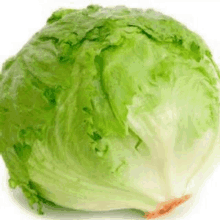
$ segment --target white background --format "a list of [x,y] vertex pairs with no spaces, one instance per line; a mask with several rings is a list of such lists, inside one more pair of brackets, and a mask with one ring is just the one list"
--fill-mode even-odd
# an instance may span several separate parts
[[[74,0],[8,0],[6,1],[0,1],[0,66],[9,57],[17,53],[28,40],[31,36],[45,25],[46,20],[51,14],[55,10],[61,7],[81,8],[93,4],[98,4],[104,6],[127,5],[125,6],[140,8],[153,8],[163,13],[171,16],[184,24],[190,29],[200,34],[207,43],[211,50],[217,64],[220,65],[220,0],[193,1],[187,0],[177,1],[154,0],[148,1],[132,0],[96,0],[92,1]],[[8,187],[8,174],[2,159],[0,155],[0,218],[3,220],[16,219],[14,220],[57,219],[61,220],[88,219],[103,219],[107,220],[112,219],[134,219],[139,220],[143,219],[138,211],[132,210],[123,210],[99,213],[75,211],[56,209],[48,207],[45,208],[46,215],[42,216],[36,215],[36,211],[30,209],[25,199],[19,190],[11,191]],[[193,208],[183,207],[178,208],[174,217],[166,218],[167,219],[189,220],[204,219],[220,219],[219,214],[220,180],[220,168],[219,166],[206,182],[200,195],[193,203]],[[185,212],[185,215],[180,215],[181,212]]]

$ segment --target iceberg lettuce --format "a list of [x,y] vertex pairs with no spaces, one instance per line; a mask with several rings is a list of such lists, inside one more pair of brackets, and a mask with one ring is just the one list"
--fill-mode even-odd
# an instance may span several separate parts
[[84,9],[61,9],[53,13],[44,27],[31,38],[17,54],[3,64],[0,82],[0,151],[10,173],[9,183],[12,188],[21,187],[31,206],[36,203],[39,205],[39,213],[42,213],[42,203],[49,203],[75,209],[98,211],[128,208],[144,210],[148,219],[165,214],[197,193],[203,181],[209,176],[211,171],[219,161],[219,97],[220,88],[219,79],[220,73],[205,42],[196,34],[187,29],[184,25],[171,18],[153,10],[132,9],[124,7],[106,8],[92,5]]

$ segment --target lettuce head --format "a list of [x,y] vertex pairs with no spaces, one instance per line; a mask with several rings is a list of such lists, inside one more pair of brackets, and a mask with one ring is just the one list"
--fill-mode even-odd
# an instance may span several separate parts
[[[21,187],[31,206],[37,202],[40,214],[44,202],[75,209],[94,211],[135,208],[147,213],[147,219],[162,215],[156,212],[158,205],[171,200],[179,204],[197,193],[202,182],[210,175],[210,171],[219,160],[219,130],[220,126],[219,115],[220,88],[219,79],[220,73],[205,42],[200,37],[172,18],[152,10],[131,9],[126,7],[104,8],[92,4],[85,9],[61,9],[53,13],[46,25],[29,40],[18,53],[4,63],[0,77],[0,151],[10,174],[9,184],[12,188]],[[168,206],[172,206],[169,201]]]

